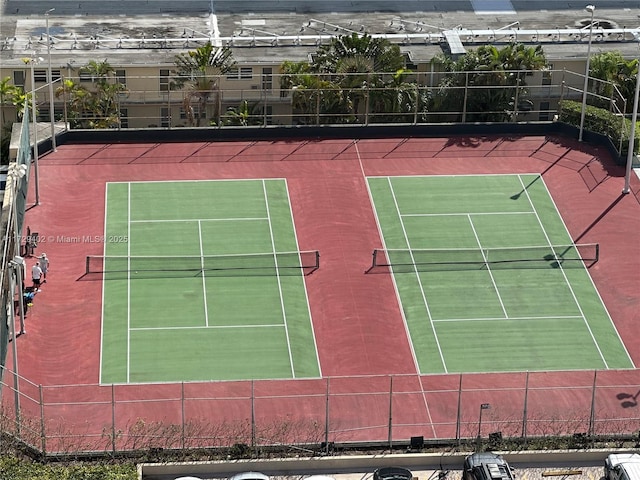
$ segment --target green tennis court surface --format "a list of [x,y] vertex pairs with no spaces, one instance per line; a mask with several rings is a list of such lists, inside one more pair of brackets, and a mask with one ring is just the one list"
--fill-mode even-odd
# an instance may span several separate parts
[[586,267],[597,259],[595,246],[575,247],[541,177],[537,175],[370,177],[368,182],[386,249],[376,252],[378,265],[371,272],[392,272],[416,359],[421,373],[630,368],[633,364],[596,290]]
[[103,317],[101,363],[101,383],[122,383],[318,377],[320,372],[303,275],[317,268],[318,255],[314,252],[299,252],[285,180],[257,180],[111,183],[107,184],[104,257],[87,258],[87,272],[100,275],[103,280]]

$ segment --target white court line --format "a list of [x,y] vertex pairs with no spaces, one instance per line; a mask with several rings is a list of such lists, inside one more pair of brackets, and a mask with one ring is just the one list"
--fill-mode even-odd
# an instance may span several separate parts
[[421,294],[429,320],[432,331],[438,350],[439,354],[445,373],[448,373],[448,371],[441,347],[439,341],[432,319],[433,319],[431,313],[423,286],[420,280],[419,273],[417,269],[417,265],[415,261],[406,229],[404,223],[400,214],[400,210],[390,177],[387,177],[389,186],[391,191],[394,203],[401,225],[406,243],[414,264],[414,269],[419,286]]
[[281,282],[281,277],[278,270],[278,261],[277,259],[275,242],[270,214],[268,197],[267,193],[265,180],[263,178],[262,184],[266,210],[267,212],[268,222],[272,248],[274,259],[275,270],[280,298],[281,310],[285,329],[285,333],[291,369],[292,378],[295,378],[295,371],[293,361],[292,351],[288,329],[286,312],[285,309],[283,294]]
[[[312,334],[317,365],[320,378],[322,378],[322,370],[320,362],[318,349],[316,340],[316,336],[312,317],[310,303],[309,301],[306,282],[303,274],[301,279],[304,290],[305,298],[310,326]],[[293,232],[296,246],[299,250],[299,245],[297,235],[297,230],[295,226],[295,220],[293,216],[293,212],[291,207],[292,203],[290,198],[288,184],[286,179],[284,179],[285,189],[287,195],[288,207],[291,219],[291,223],[293,227]]]
[[499,290],[492,272],[486,257],[485,252],[482,246],[470,214],[468,214],[468,219],[473,233],[477,243],[480,250],[492,283],[504,314],[505,318],[508,318],[509,316],[500,294]]
[[[567,277],[563,267],[560,262],[557,263],[567,285],[587,329],[598,352],[607,370],[609,367],[592,330],[581,307],[570,282]],[[553,248],[553,244],[548,236],[546,231],[534,205],[531,199],[527,189],[523,181],[521,176],[519,176],[520,182],[521,183],[525,194],[536,215],[539,225],[542,230],[548,244]]]
[[[102,383],[102,372],[104,349],[103,350],[104,342],[105,316],[105,292],[106,284],[103,273],[102,286],[102,316],[101,321],[100,344],[100,356],[99,375],[100,383]],[[103,231],[105,235],[107,234],[108,202],[108,192],[109,186],[108,183],[105,187],[105,211]],[[107,242],[103,242],[103,256],[106,256],[106,252]],[[127,240],[130,241],[130,236]]]
[[[401,217],[430,217],[453,216],[466,216],[470,215],[470,212],[453,212],[451,213],[418,213],[402,214]],[[523,211],[521,212],[477,212],[471,213],[471,215],[510,215],[535,214],[531,211]]]
[[127,201],[127,236],[128,240],[127,245],[127,254],[128,258],[127,275],[127,369],[126,367],[127,375],[127,384],[130,380],[130,376],[131,338],[131,263],[131,196],[131,183],[127,183],[127,192],[128,196]]
[[196,326],[174,326],[152,327],[139,327],[133,328],[130,330],[139,331],[151,331],[174,330],[200,330],[204,329],[208,330],[213,329],[233,329],[256,328],[285,328],[285,324],[273,324],[255,325],[218,325]]
[[268,217],[239,217],[237,218],[192,218],[188,219],[184,218],[180,219],[151,219],[131,220],[131,223],[163,223],[186,222],[195,222],[193,221],[203,222],[212,221],[210,222],[225,221],[245,221],[268,220]]
[[[531,175],[539,175],[539,172],[528,172],[530,173],[512,174],[452,174],[420,175],[401,175],[393,176],[394,179],[406,178],[410,179],[423,178],[447,178],[470,177],[490,177],[503,176],[501,177],[524,175],[524,176]],[[386,175],[372,175],[367,178],[383,178],[381,179],[390,178]]]
[[577,315],[575,316],[542,316],[534,317],[536,316],[513,317],[488,317],[466,318],[460,318],[438,319],[432,320],[437,323],[444,322],[463,322],[470,321],[468,322],[485,321],[513,321],[538,320],[561,319],[582,319],[582,316]]
[[206,282],[205,270],[204,259],[203,242],[201,225],[201,221],[198,219],[198,233],[200,254],[202,275],[203,298],[205,321],[205,326],[209,326],[208,313],[207,295]]
[[[436,435],[435,425],[430,410],[428,401],[425,392],[426,390],[423,384],[422,374],[417,357],[404,310],[402,306],[402,302],[392,267],[390,267],[392,272],[391,279],[395,291],[398,309],[400,312],[414,364],[415,370],[418,376],[422,392],[422,398],[433,435]],[[365,173],[364,168],[358,146],[357,140],[353,142],[358,159],[360,168],[365,184],[371,205],[373,208],[378,234],[384,248],[386,249],[386,245],[373,198],[368,179]]]
[[[607,315],[612,327],[616,333],[618,339],[624,350],[631,365],[635,368],[635,364],[630,354],[629,353],[625,344],[620,336],[615,324],[613,321],[604,301],[603,301],[601,296],[594,282],[592,277],[586,267],[584,267],[587,275],[591,283],[594,290],[598,296],[601,305]],[[566,225],[551,194],[548,189],[546,183],[541,176],[542,183],[548,195],[551,200],[555,210],[563,225],[568,236],[572,238]]]

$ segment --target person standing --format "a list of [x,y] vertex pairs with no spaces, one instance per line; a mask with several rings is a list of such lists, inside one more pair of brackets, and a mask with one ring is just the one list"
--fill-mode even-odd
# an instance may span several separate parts
[[36,292],[40,291],[39,286],[40,288],[43,273],[39,261],[36,261],[36,262],[32,268],[32,274],[33,286]]
[[40,268],[42,272],[42,279],[41,283],[46,283],[47,271],[48,273],[49,267],[49,260],[45,253],[43,252],[40,257],[39,264],[40,262]]

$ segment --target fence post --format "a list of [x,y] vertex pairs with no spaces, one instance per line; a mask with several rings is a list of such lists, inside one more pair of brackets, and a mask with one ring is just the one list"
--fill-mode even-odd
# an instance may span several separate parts
[[181,416],[182,430],[181,437],[182,435],[181,442],[181,448],[185,450],[185,401],[184,386],[184,382],[185,381],[181,382]]
[[462,119],[462,123],[466,123],[467,105],[468,94],[469,84],[469,76],[468,72],[465,72],[465,78],[464,95],[463,104]]
[[528,398],[529,376],[530,372],[528,371],[526,372],[525,383],[524,401],[523,410],[522,434],[522,437],[526,443],[527,437],[527,431],[528,409]]
[[45,455],[46,453],[46,434],[45,425],[46,427],[45,419],[45,415],[43,393],[43,388],[41,384],[38,385],[39,395],[40,408],[41,434],[41,446],[42,454]]
[[388,435],[389,451],[391,452],[393,447],[392,432],[392,419],[393,411],[392,407],[393,393],[393,375],[390,375],[389,398],[389,407],[388,430]]
[[252,449],[255,449],[256,437],[255,413],[255,381],[251,379],[251,445]]
[[115,406],[115,384],[112,384],[111,387],[112,396],[111,394],[112,412],[112,452],[115,453],[116,451],[116,433]]
[[597,374],[597,370],[594,370],[594,375],[592,389],[592,393],[591,406],[589,422],[588,435],[591,436],[594,434],[595,422],[595,410],[596,392]]
[[326,388],[325,401],[326,405],[325,410],[325,452],[328,456],[330,450],[329,445],[329,423],[330,413],[329,415],[330,407],[329,397],[330,391],[330,377],[327,377],[326,384]]
[[458,404],[457,407],[456,430],[455,438],[458,445],[460,445],[461,435],[461,431],[460,433],[461,427],[461,401],[462,385],[463,377],[462,372],[459,376]]

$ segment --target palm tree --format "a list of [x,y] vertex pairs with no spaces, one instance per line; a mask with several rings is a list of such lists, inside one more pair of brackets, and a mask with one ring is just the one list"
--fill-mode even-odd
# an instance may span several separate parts
[[5,142],[5,131],[11,132],[11,124],[5,125],[5,106],[8,101],[12,101],[13,97],[18,91],[14,85],[10,83],[10,77],[6,77],[0,81],[0,145],[2,161],[1,163],[4,164],[8,162],[9,150],[10,132]]
[[[183,103],[190,125],[200,126],[200,114],[194,119],[193,102],[197,104],[200,112],[206,112],[207,103],[212,94],[219,95],[219,76],[228,72],[236,66],[231,49],[227,47],[215,47],[209,42],[195,50],[176,55],[174,62],[178,70],[174,72],[177,76],[174,82],[179,89],[188,84]],[[213,118],[216,125],[219,117],[218,102],[215,100]]]
[[[635,91],[636,75],[638,71],[638,59],[625,60],[619,52],[603,52],[593,57],[590,64],[590,76],[595,79],[602,80],[602,82],[595,82],[594,87],[595,93],[606,98],[611,98],[616,96],[616,87],[622,97],[622,104],[626,99],[626,111],[623,113],[631,113]],[[603,101],[599,106],[604,108],[608,108],[607,102]]]
[[321,75],[313,73],[309,62],[284,62],[281,66],[282,75],[281,80],[281,89],[292,93],[292,111],[297,123],[305,124],[338,123],[348,123],[352,117],[352,111],[348,102],[345,104],[343,91],[330,80],[329,75]]
[[263,122],[262,113],[260,109],[260,105],[257,103],[250,103],[244,99],[237,108],[229,108],[222,117],[222,124],[230,126],[238,126],[261,125]]
[[[312,71],[331,74],[331,81],[345,93],[344,99],[352,113],[356,115],[366,114],[371,111],[370,105],[377,103],[370,98],[394,83],[393,75],[404,68],[404,61],[398,45],[391,44],[388,40],[380,38],[372,38],[369,34],[360,35],[354,32],[350,35],[344,35],[333,38],[330,44],[320,46],[311,65]],[[363,99],[366,104],[362,107]]]
[[[440,84],[440,88],[432,100],[432,110],[450,113],[467,111],[466,121],[503,121],[511,117],[518,106],[514,105],[517,96],[519,103],[526,100],[528,93],[526,86],[526,77],[527,71],[546,68],[547,62],[541,46],[527,47],[521,44],[512,44],[499,49],[492,45],[484,45],[468,52],[456,60],[444,55],[433,58],[435,63],[440,64],[445,72],[450,72]],[[460,115],[456,114],[453,120],[460,121]],[[496,88],[502,86],[515,88]]]
[[395,74],[404,68],[404,61],[398,46],[384,39],[374,39],[369,35],[354,34],[334,37],[330,44],[319,47],[311,63],[304,62],[296,63],[286,62],[282,64],[281,69],[284,74],[280,86],[286,90],[291,90],[294,113],[308,114],[308,118],[301,117],[305,123],[351,123],[385,105],[383,99],[378,99],[387,88],[394,88]]
[[79,72],[91,77],[94,81],[90,89],[71,79],[65,79],[55,92],[56,97],[63,97],[67,106],[67,115],[73,127],[80,128],[91,128],[95,129],[116,127],[120,124],[119,95],[126,91],[126,86],[114,80],[115,69],[106,61],[98,61],[92,60],[80,68]]

